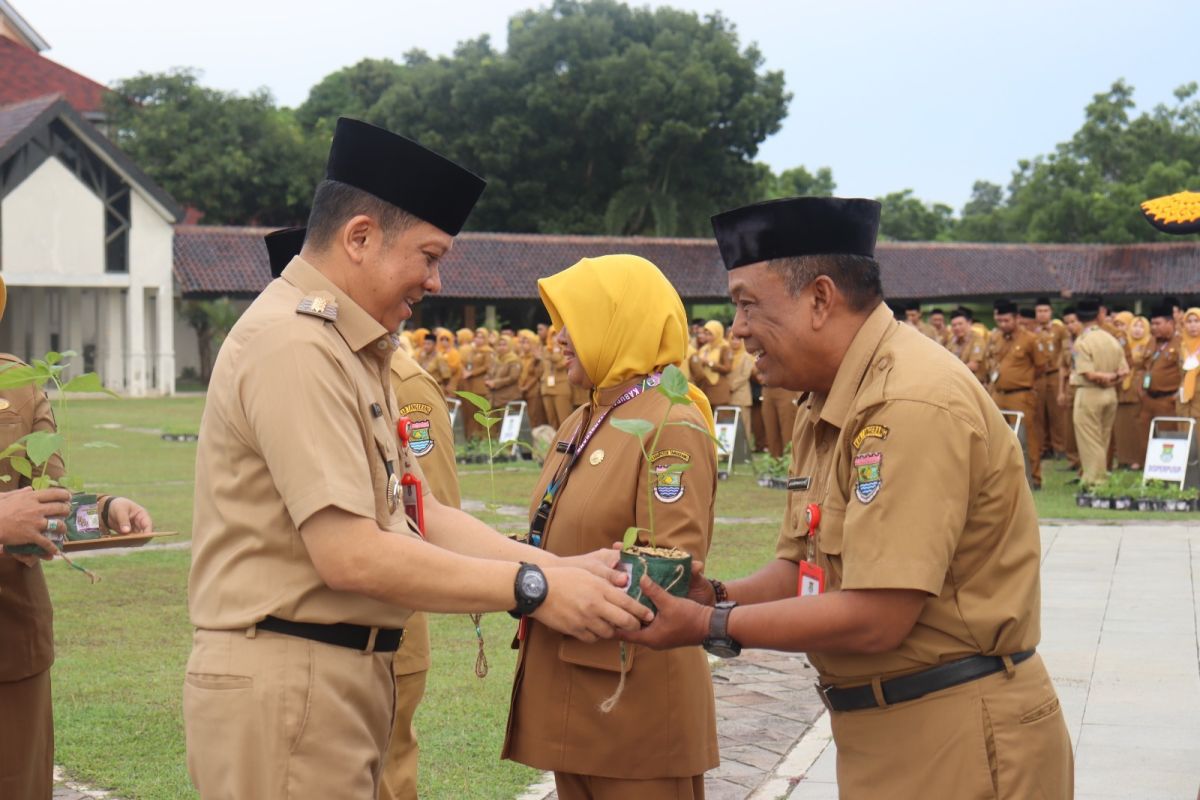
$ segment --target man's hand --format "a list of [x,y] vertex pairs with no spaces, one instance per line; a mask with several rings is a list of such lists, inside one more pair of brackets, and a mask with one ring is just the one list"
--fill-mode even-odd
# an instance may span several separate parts
[[643,592],[658,607],[658,612],[652,624],[645,628],[630,632],[622,631],[617,634],[620,639],[659,650],[700,644],[707,635],[713,609],[687,599],[675,598],[644,575],[639,586]]
[[616,587],[626,587],[628,583],[628,574],[618,568],[620,544],[616,544],[613,549],[601,548],[592,552],[570,557],[562,557],[556,562],[556,566],[567,566],[580,568],[609,581]]
[[587,642],[610,638],[618,631],[636,631],[643,622],[650,622],[655,617],[650,611],[609,581],[577,567],[546,567],[544,571],[549,589],[546,599],[532,616],[550,628]]
[[[70,494],[66,489],[54,488],[35,491],[27,487],[16,491],[0,494],[0,546],[34,544],[46,552],[40,558],[51,559],[58,549],[44,534],[50,519],[63,520],[69,513]],[[29,566],[36,562],[38,557],[9,554]]]
[[145,509],[127,498],[121,497],[115,497],[109,504],[107,511],[107,523],[110,531],[126,534],[135,532],[144,533],[151,532],[153,528],[152,519]]
[[1058,405],[1062,408],[1068,408],[1070,405],[1069,399],[1067,394],[1061,391],[1057,396],[1057,401]]

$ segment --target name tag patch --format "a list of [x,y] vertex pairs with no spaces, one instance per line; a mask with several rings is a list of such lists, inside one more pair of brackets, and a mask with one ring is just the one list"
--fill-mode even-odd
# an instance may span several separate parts
[[858,450],[868,438],[877,438],[882,440],[886,440],[890,431],[886,426],[878,425],[869,425],[861,429],[855,436],[852,442],[853,449]]
[[811,485],[811,477],[806,476],[802,477],[788,477],[787,482],[787,491],[807,491]]

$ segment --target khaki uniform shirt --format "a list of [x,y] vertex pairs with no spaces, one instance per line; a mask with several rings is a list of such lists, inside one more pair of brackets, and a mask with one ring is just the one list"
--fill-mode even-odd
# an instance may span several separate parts
[[988,378],[986,357],[984,340],[973,330],[969,330],[962,341],[956,340],[952,335],[945,346],[956,356],[965,365],[975,362],[973,373],[980,382],[986,384]]
[[1046,359],[1046,374],[1052,373],[1057,371],[1061,362],[1061,357],[1064,349],[1069,349],[1069,334],[1064,325],[1051,323],[1043,328],[1037,328],[1036,333],[1039,349]]
[[541,360],[541,395],[546,396],[563,396],[572,394],[562,349],[556,343],[551,343],[544,351]]
[[1083,387],[1097,386],[1083,376],[1085,372],[1115,372],[1125,363],[1125,349],[1114,337],[1098,326],[1089,324],[1081,333],[1074,345],[1074,362],[1070,382],[1072,386]]
[[[627,682],[622,697],[608,715],[596,708],[618,688],[621,646],[615,639],[586,644],[532,620],[520,651],[507,736],[502,756],[537,768],[616,778],[643,779],[694,776],[718,765],[712,680],[706,657],[699,647],[657,651],[627,645]],[[630,525],[649,528],[649,503],[653,503],[657,546],[682,549],[703,560],[711,543],[717,470],[715,447],[705,435],[685,427],[664,428],[653,463],[657,466],[678,463],[692,464],[669,493],[648,485],[648,472],[637,439],[610,426],[611,419],[640,418],[657,422],[667,410],[667,398],[650,390],[614,409],[576,460],[545,529],[545,549],[566,557],[612,546]],[[571,456],[555,447],[547,457],[530,508],[536,510],[549,483]],[[560,428],[562,438],[589,427],[589,405],[575,411]],[[670,419],[705,424],[695,407],[674,406]],[[599,391],[599,408],[609,407],[632,383]]]
[[[1182,380],[1182,372],[1180,364],[1181,343],[1177,336],[1165,342],[1157,342],[1145,352],[1142,364],[1143,369],[1150,377],[1148,390],[1156,393],[1174,393],[1178,391]],[[1166,395],[1160,394],[1160,398]]]
[[[462,388],[488,399],[490,391],[484,383],[494,360],[494,351],[489,347],[473,348],[469,356],[463,356],[464,370],[464,379]],[[465,372],[469,367],[469,373]]]
[[867,319],[847,352],[827,396],[810,396],[797,422],[790,481],[802,488],[788,494],[786,515],[777,545],[777,557],[798,562],[807,555],[805,509],[811,502],[821,506],[814,556],[826,573],[826,589],[914,589],[929,595],[914,627],[898,648],[883,654],[809,653],[809,658],[827,684],[856,685],[975,654],[1006,655],[1033,648],[1040,639],[1039,529],[1019,442],[988,395],[951,354],[906,325],[896,323],[883,303]]
[[[397,351],[391,359],[390,378],[396,400],[398,417],[407,417],[410,421],[410,451],[420,462],[431,492],[441,504],[459,508],[460,499],[450,418],[440,387],[435,379],[403,351]],[[407,623],[403,645],[392,660],[395,675],[405,675],[428,670],[430,663],[430,647],[428,626],[423,614],[414,614]]]
[[[52,605],[41,564],[28,567],[9,556],[0,555],[0,682],[23,680],[48,670],[54,661]],[[44,391],[34,385],[20,388],[0,391],[0,450],[4,449],[33,431],[55,431],[56,427],[50,404]],[[0,465],[0,474],[9,477],[8,481],[0,483],[0,492],[12,491],[30,484],[5,459]],[[63,462],[56,454],[48,461],[47,473],[56,478],[63,476]],[[0,366],[23,363],[14,356],[0,353]]]
[[1033,388],[1036,377],[1044,371],[1048,362],[1047,355],[1043,350],[1039,350],[1037,336],[1018,326],[1011,334],[1005,334],[997,329],[992,332],[988,348],[988,368],[993,389],[1004,391]]
[[521,361],[514,353],[507,360],[493,359],[486,377],[494,383],[493,387],[489,390],[492,408],[503,408],[507,403],[521,399],[521,393],[518,385],[521,373]]
[[450,365],[445,356],[435,350],[432,354],[427,354],[421,351],[414,356],[416,364],[435,381],[442,396],[447,397],[452,396],[457,383],[454,369]]
[[[403,470],[395,428],[397,411],[388,378],[389,366],[399,341],[310,264],[297,256],[241,316],[222,346],[215,365],[200,430],[197,455],[189,607],[193,625],[207,629],[246,629],[268,615],[299,622],[346,623],[392,628],[402,627],[411,612],[365,596],[329,588],[318,574],[301,539],[298,528],[317,512],[331,506],[374,521],[380,528],[416,538],[407,525],[402,506],[391,509],[388,499],[388,464],[397,475]],[[330,316],[336,303],[336,321],[299,311],[303,305]],[[410,458],[411,468],[420,477],[419,460]]]

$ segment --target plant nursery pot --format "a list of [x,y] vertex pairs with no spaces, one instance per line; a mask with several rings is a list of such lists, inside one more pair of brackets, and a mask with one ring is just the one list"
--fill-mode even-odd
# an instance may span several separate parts
[[[676,597],[686,597],[690,584],[692,558],[690,554],[674,551],[638,546],[629,551],[621,551],[619,566],[631,576],[627,592],[649,609],[656,612],[657,608],[651,600],[642,594],[639,586],[641,575],[648,575],[650,579]],[[680,555],[664,555],[669,552],[680,553]]]
[[1076,506],[1082,508],[1091,508],[1094,496],[1084,493],[1080,493],[1076,495]]
[[1120,497],[1114,498],[1113,504],[1113,508],[1119,510],[1130,510],[1133,505],[1133,498],[1126,496],[1124,497]]
[[1154,501],[1148,499],[1140,498],[1135,500],[1136,510],[1140,512],[1147,512],[1155,510],[1154,507]]
[[[70,498],[70,511],[65,521],[65,528],[47,536],[60,548],[65,541],[81,541],[101,538],[103,534],[99,521],[98,497],[93,494],[75,493]],[[7,551],[24,555],[43,555],[44,551],[35,544],[5,547]]]
[[1091,506],[1094,509],[1109,509],[1112,507],[1110,498],[1092,497]]

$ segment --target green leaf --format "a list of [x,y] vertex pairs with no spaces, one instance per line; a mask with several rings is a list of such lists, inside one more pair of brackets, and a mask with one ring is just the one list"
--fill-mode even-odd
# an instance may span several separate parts
[[488,400],[475,393],[467,391],[456,391],[457,395],[470,403],[483,412],[488,412],[492,411],[492,406]]
[[63,354],[53,351],[49,351],[45,357],[45,362],[50,365],[57,364],[62,360]]
[[489,429],[500,422],[502,420],[497,418],[488,416],[477,411],[474,415],[474,419],[481,425]]
[[84,488],[84,482],[81,478],[71,475],[73,476],[63,476],[57,481],[60,485],[76,493],[82,492]]
[[703,434],[715,444],[716,446],[724,451],[724,444],[712,434],[706,426],[700,426],[688,421],[676,421],[667,423],[668,426],[678,426],[690,428]]
[[628,434],[636,436],[640,438],[653,432],[655,428],[654,424],[646,420],[634,418],[628,419],[615,419],[611,420],[611,425],[615,428]]
[[114,397],[119,397],[116,393],[106,388],[102,383],[100,378],[96,372],[80,374],[63,385],[60,390],[64,393],[106,393]]
[[625,532],[623,538],[623,550],[629,550],[637,543],[638,534],[642,529],[636,526],[629,526]]
[[46,475],[41,475],[32,479],[31,484],[32,488],[36,491],[48,488],[54,485],[53,479]]
[[671,400],[672,404],[690,404],[691,400],[688,396],[688,379],[676,365],[668,365],[663,372],[659,390]]
[[510,440],[512,439],[499,442],[497,446],[497,451],[513,447],[522,448],[530,452],[533,452],[533,448],[527,443],[516,440]]
[[0,390],[20,388],[31,385],[43,386],[51,377],[48,372],[29,365],[15,365],[0,372]]
[[15,455],[9,458],[9,462],[15,472],[27,479],[32,479],[32,475],[33,469],[32,465],[28,459],[24,457]]
[[44,431],[37,431],[25,436],[25,445],[26,453],[31,461],[38,466],[43,465],[55,454],[61,452],[65,440],[61,434]]

